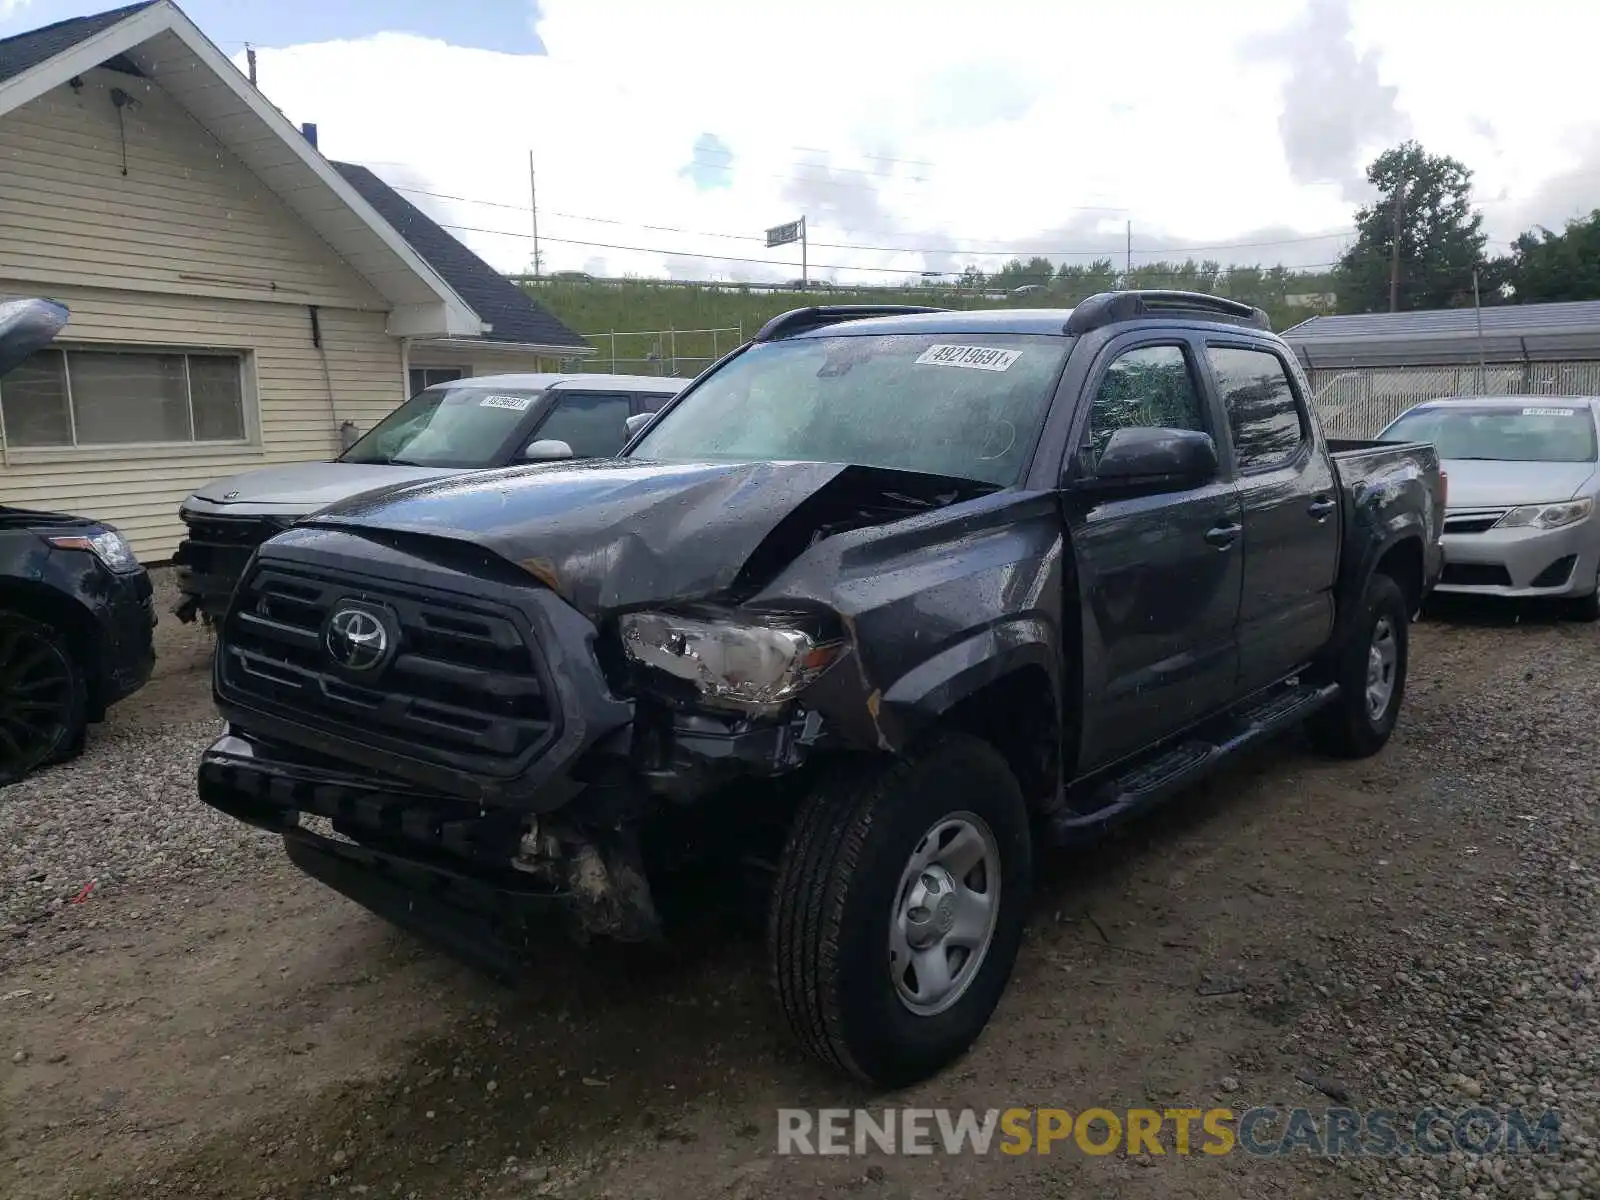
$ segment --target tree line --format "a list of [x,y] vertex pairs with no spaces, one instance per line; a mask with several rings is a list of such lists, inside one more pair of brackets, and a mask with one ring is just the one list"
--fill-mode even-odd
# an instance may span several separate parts
[[1504,254],[1489,255],[1482,216],[1471,204],[1472,171],[1454,157],[1430,154],[1414,140],[1380,153],[1365,172],[1377,195],[1373,202],[1356,210],[1356,237],[1331,270],[1299,271],[1282,266],[1226,266],[1211,260],[1138,264],[1128,273],[1109,256],[1087,264],[1056,264],[1044,257],[1014,258],[991,274],[969,266],[958,284],[965,291],[1050,296],[1067,305],[1096,292],[1125,287],[1173,288],[1222,295],[1257,305],[1274,314],[1301,308],[1357,313],[1471,306],[1476,296],[1482,305],[1600,299],[1600,208],[1568,222],[1559,232],[1540,227],[1522,233]]

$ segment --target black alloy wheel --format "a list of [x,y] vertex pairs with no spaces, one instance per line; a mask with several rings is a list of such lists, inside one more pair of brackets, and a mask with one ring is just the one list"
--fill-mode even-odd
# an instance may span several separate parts
[[86,700],[83,676],[62,634],[49,626],[15,614],[0,612],[0,783],[15,781],[42,764],[52,761],[73,744],[82,729]]

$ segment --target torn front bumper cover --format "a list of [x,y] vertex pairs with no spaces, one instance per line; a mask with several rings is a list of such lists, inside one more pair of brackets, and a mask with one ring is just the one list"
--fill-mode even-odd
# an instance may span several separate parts
[[[556,923],[580,941],[597,934],[623,941],[656,940],[661,927],[633,838],[615,830],[592,831],[536,818],[526,812],[410,790],[401,782],[356,777],[328,763],[296,760],[231,728],[203,754],[197,779],[201,801],[232,817],[283,836],[289,857],[301,869],[393,923],[439,943],[499,975],[514,975]],[[332,828],[333,837],[317,830],[319,816]]]

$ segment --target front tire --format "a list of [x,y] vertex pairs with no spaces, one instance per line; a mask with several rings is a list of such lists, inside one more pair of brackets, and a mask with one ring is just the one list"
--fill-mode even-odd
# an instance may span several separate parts
[[87,684],[82,668],[62,631],[19,614],[0,611],[0,784],[17,781],[37,767],[73,756],[82,745],[87,719]]
[[1377,753],[1388,742],[1397,721],[1404,695],[1408,660],[1409,608],[1400,586],[1387,574],[1374,574],[1369,580],[1359,616],[1335,662],[1333,678],[1340,686],[1338,698],[1307,721],[1307,732],[1313,744],[1321,751],[1341,758],[1363,758]]
[[1007,984],[1020,943],[1030,893],[1032,868],[1029,815],[1018,783],[1001,755],[986,742],[948,732],[908,757],[841,773],[819,785],[801,805],[778,871],[769,925],[769,947],[774,988],[798,1043],[814,1059],[866,1082],[892,1089],[935,1074],[967,1049],[987,1024]]
[[1586,622],[1600,621],[1600,589],[1585,596],[1565,601],[1563,607],[1564,613],[1569,619]]

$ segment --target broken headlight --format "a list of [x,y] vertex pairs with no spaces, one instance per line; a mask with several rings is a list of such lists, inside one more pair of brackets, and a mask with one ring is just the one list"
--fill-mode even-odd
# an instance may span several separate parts
[[646,612],[625,613],[618,622],[622,650],[630,663],[690,686],[703,704],[753,714],[772,713],[794,698],[842,654],[846,643],[807,616],[744,614]]

